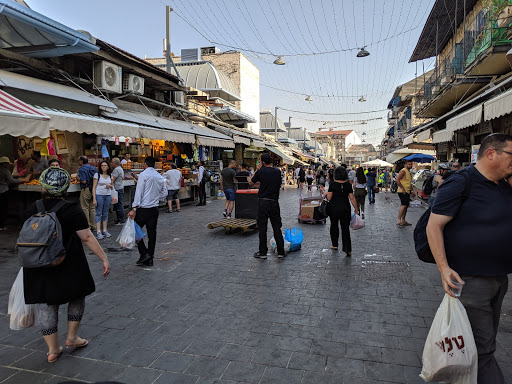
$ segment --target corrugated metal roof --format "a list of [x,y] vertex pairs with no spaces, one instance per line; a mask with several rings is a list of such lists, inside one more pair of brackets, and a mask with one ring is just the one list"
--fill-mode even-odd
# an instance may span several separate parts
[[200,61],[196,62],[190,62],[176,63],[180,76],[184,81],[186,86],[198,89],[207,92],[216,91],[220,93],[220,97],[227,101],[240,101],[239,91],[237,87],[227,75],[218,69],[209,61]]
[[[273,114],[271,112],[267,111],[261,111],[260,114],[260,129],[263,130],[272,130],[272,132],[275,128],[275,118]],[[278,128],[278,132],[286,132],[285,126],[282,121],[278,118],[277,121]]]
[[339,130],[335,131],[320,131],[316,133],[319,134],[320,134],[328,136],[337,135],[341,135],[348,136],[354,130]]

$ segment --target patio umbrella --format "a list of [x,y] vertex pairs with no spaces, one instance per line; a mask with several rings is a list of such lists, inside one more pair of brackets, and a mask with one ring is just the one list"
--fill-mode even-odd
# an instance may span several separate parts
[[362,164],[361,165],[365,166],[369,166],[386,167],[391,167],[394,165],[390,163],[380,159],[376,159],[376,160],[369,161]]
[[404,160],[411,160],[415,162],[422,163],[429,163],[436,159],[434,157],[430,155],[418,153],[419,154],[416,154],[410,155],[404,158]]

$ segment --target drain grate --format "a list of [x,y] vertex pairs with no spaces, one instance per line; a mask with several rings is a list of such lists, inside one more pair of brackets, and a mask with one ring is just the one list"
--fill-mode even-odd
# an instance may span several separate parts
[[362,263],[362,270],[361,279],[364,281],[381,282],[398,283],[410,285],[415,285],[412,271],[408,263],[404,262],[369,260],[364,260]]

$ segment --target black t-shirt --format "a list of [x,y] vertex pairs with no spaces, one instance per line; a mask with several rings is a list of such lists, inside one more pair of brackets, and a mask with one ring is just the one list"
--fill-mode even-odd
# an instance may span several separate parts
[[[75,231],[89,228],[87,218],[77,203],[69,202],[69,204],[58,211],[57,215],[62,231],[63,243],[66,250],[66,257],[62,263],[55,267],[24,269],[24,296],[27,304],[43,303],[50,304],[63,304],[87,296],[95,291],[95,286],[84,251],[82,243]],[[49,210],[61,200],[50,198],[44,200],[45,209]],[[34,203],[27,211],[27,218],[38,212]]]
[[348,182],[341,183],[333,181],[329,184],[329,188],[328,192],[332,192],[333,195],[330,201],[330,206],[332,210],[337,211],[350,211],[350,203],[348,198],[350,193],[353,193],[352,185]]
[[333,182],[334,181],[333,178],[334,180],[333,175],[334,171],[332,168],[328,170],[328,175],[330,182]]
[[253,175],[252,182],[255,183],[260,182],[260,185],[258,193],[258,198],[263,198],[277,200],[279,199],[279,193],[281,186],[281,173],[279,169],[272,167],[262,167]]
[[250,173],[247,171],[241,171],[237,173],[236,178],[238,182],[238,189],[249,189],[249,184],[246,178],[250,176]]
[[472,276],[503,276],[512,272],[512,252],[508,246],[512,229],[512,189],[508,183],[501,181],[497,184],[483,176],[472,164],[467,170],[461,171],[468,173],[470,183],[468,200],[463,201],[462,197],[466,186],[466,180],[463,174],[454,173],[440,185],[432,209],[432,213],[452,217],[454,217],[445,227],[443,232],[447,259],[449,266],[461,275]]

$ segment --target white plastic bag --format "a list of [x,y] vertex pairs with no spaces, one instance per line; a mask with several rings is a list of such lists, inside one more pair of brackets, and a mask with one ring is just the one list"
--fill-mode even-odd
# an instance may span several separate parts
[[352,215],[351,219],[350,226],[353,230],[361,229],[361,228],[365,227],[365,221],[360,216],[355,214],[355,211]]
[[111,193],[111,204],[117,204],[118,202],[118,192],[116,190],[112,190]]
[[[274,237],[272,237],[269,242],[270,247],[274,253],[277,253],[277,245]],[[292,243],[284,239],[284,247],[285,253],[288,253],[290,250],[291,244]]]
[[132,218],[128,218],[123,228],[116,241],[124,248],[129,249],[135,248],[136,243],[135,222]]
[[23,268],[21,268],[11,289],[9,297],[8,309],[8,313],[10,316],[10,330],[21,330],[36,325],[36,309],[37,305],[29,305],[25,304],[23,280]]
[[423,366],[420,377],[427,382],[445,382],[471,384],[477,384],[477,367],[478,357],[472,329],[465,310],[461,302],[457,299],[445,294],[443,301],[438,309],[426,340],[422,358]]

